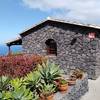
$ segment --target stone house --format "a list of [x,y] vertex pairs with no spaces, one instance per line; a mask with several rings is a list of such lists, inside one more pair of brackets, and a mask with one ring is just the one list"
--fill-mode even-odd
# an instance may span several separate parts
[[88,77],[92,79],[96,79],[100,74],[100,27],[95,25],[93,25],[87,24],[89,25],[74,22],[57,20],[53,19],[48,19],[34,26],[27,30],[26,30],[19,35],[22,37],[13,41],[8,42],[7,45],[9,48],[9,52],[10,50],[10,46],[13,45],[17,45],[22,44],[23,50],[23,52],[27,53],[31,53],[43,55],[48,56],[51,58],[63,68],[66,73],[73,69],[78,68],[82,69],[88,73]]

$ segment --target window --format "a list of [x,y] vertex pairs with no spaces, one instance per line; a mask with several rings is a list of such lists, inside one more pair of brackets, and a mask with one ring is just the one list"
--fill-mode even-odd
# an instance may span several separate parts
[[97,33],[93,32],[90,32],[89,34],[88,32],[88,36],[90,39],[94,39],[95,38],[95,34]]
[[50,39],[48,39],[48,41],[47,39],[45,43],[46,45],[47,54],[52,55],[50,54],[57,55],[57,45],[55,41],[56,40]]

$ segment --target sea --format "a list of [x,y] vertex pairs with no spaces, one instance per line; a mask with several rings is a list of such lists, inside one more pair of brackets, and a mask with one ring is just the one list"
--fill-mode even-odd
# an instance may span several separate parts
[[[8,54],[8,47],[6,45],[0,44],[0,56],[3,56]],[[11,46],[11,51],[14,53],[23,51],[22,50],[22,46],[21,46],[15,45],[17,46]]]

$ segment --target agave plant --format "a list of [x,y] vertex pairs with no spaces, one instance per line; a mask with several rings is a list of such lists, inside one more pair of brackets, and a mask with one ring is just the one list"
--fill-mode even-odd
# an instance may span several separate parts
[[[41,69],[40,70],[41,75],[41,79],[45,81],[46,84],[49,84],[54,82],[54,80],[58,79],[60,76],[61,78],[61,76],[63,72],[59,67],[59,66],[54,63],[52,63],[48,61],[46,63],[42,63],[42,65],[38,65]],[[40,67],[40,66],[41,66],[42,67]]]
[[[14,91],[11,92],[12,95],[12,97],[14,100],[35,100],[33,99],[33,93],[29,89],[26,89],[26,86],[21,86],[20,88],[15,89]],[[37,98],[34,95],[35,99]],[[37,97],[38,98],[38,97]]]
[[42,95],[47,96],[48,96],[54,93],[55,91],[55,86],[52,84],[43,84],[41,87],[41,91]]
[[12,97],[11,92],[7,91],[2,91],[2,93],[0,93],[0,100],[12,100],[11,97]]
[[37,71],[33,71],[35,72],[31,72],[28,74],[27,75],[24,80],[24,84],[26,85],[26,88],[31,88],[29,89],[33,92],[35,92],[39,93],[39,89],[41,82],[40,84],[41,78],[41,76],[39,72]]
[[4,91],[5,89],[6,91],[7,86],[9,83],[11,79],[9,77],[5,76],[1,76],[0,79],[0,92]]
[[16,79],[12,79],[10,82],[10,84],[13,88],[13,90],[11,91],[4,91],[0,93],[0,99],[3,100],[38,100],[38,95],[30,91],[30,89],[26,89],[26,86],[22,83],[24,82],[23,78],[14,78]]
[[21,87],[16,89],[13,91],[4,91],[1,93],[0,94],[0,100],[38,100],[38,95],[34,94],[28,89],[27,90],[25,86],[21,86]]
[[24,82],[23,78],[14,78],[16,79],[12,79],[10,82],[11,86],[16,90],[16,89],[21,87],[22,86]]

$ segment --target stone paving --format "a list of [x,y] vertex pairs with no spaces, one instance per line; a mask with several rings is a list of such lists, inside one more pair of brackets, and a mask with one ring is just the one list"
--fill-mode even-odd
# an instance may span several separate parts
[[100,77],[96,80],[88,80],[89,85],[88,83],[89,87],[89,91],[83,96],[82,96],[81,100],[100,100]]

